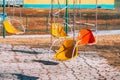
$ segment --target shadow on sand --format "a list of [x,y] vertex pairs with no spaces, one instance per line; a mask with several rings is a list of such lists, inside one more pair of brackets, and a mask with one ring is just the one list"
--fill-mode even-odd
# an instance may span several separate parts
[[0,73],[0,79],[5,80],[15,80],[13,79],[22,80],[35,80],[39,79],[39,77],[29,76],[21,74],[16,74],[12,73],[8,74],[10,73]]
[[39,60],[33,60],[33,62],[37,62],[41,63],[45,65],[58,65],[60,63],[51,61]]
[[19,50],[12,50],[10,51],[17,52],[18,52],[30,54],[42,54],[42,52],[37,52],[31,51]]

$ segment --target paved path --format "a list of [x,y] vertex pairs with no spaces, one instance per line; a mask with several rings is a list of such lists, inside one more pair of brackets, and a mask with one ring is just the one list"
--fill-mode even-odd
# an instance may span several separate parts
[[103,58],[97,55],[96,52],[79,52],[80,54],[77,58],[69,61],[56,61],[52,59],[51,59],[53,55],[53,51],[49,57],[48,54],[48,48],[32,48],[29,46],[14,46],[7,44],[1,44],[0,47],[0,80],[120,80],[120,71],[108,65],[106,59]]

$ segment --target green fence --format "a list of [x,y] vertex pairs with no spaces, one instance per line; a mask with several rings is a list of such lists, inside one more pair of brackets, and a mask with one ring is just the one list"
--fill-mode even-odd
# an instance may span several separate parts
[[[48,14],[43,15],[43,14],[41,15],[22,15],[22,17],[18,16],[20,15],[16,15],[13,17],[17,20],[20,20],[22,24],[23,24],[26,29],[26,33],[37,34],[37,33],[44,34],[49,34],[50,32],[50,26],[48,25],[48,21],[49,17],[48,19]],[[98,13],[98,21],[97,19],[98,25],[98,30],[114,30],[118,29],[116,30],[120,29],[120,14],[118,13]],[[95,24],[95,13],[82,13],[82,17],[81,19],[84,24],[85,23]],[[82,28],[86,28],[95,29],[95,28],[94,26],[84,25],[76,25],[76,28],[74,29],[78,30]],[[8,17],[12,17],[12,15],[8,15]],[[78,16],[77,17],[76,19],[80,19]]]
[[[98,13],[98,17],[97,21],[98,25],[98,30],[115,30],[120,29],[119,25],[120,27],[120,14],[118,13]],[[95,23],[96,17],[95,15],[97,14],[93,13],[82,13],[81,18],[80,17],[79,18],[79,14],[76,18],[77,23],[79,21],[80,22],[80,18],[82,20],[81,21],[83,24],[81,25],[79,24],[75,26],[77,30],[78,29],[82,29],[84,28],[87,29],[85,28],[90,29],[95,29],[95,27],[93,26],[88,25],[84,25],[85,22],[86,23],[91,24],[95,24],[96,22]]]
[[36,16],[34,15],[27,15],[23,18],[25,18],[24,21],[25,19],[24,23],[26,27],[26,32],[43,32],[48,33],[49,32],[49,28],[47,22],[48,22],[48,18],[47,15]]
[[[24,15],[23,18],[23,22],[26,28],[26,32],[40,32],[49,33],[50,31],[50,26],[48,26],[48,15]],[[101,30],[111,30],[120,29],[120,14],[118,13],[98,13],[98,21],[97,19],[98,25],[98,29]],[[82,13],[82,15],[81,19],[83,23],[86,23],[95,24],[95,13]],[[84,25],[78,25],[76,29],[87,28],[95,28],[94,26]],[[77,15],[77,18],[80,19]]]
[[[97,20],[97,23],[98,23],[98,28],[99,30],[115,30],[115,29],[120,29],[119,25],[120,26],[120,14],[119,13],[98,13],[98,20]],[[86,23],[91,23],[94,24],[95,23],[95,13],[84,13],[82,19],[84,22],[86,22]],[[86,15],[85,14],[86,14]],[[84,16],[85,15],[85,16]],[[88,27],[88,26],[87,27]]]

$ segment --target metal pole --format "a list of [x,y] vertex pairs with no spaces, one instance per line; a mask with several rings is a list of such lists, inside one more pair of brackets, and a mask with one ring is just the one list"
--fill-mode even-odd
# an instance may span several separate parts
[[28,15],[26,15],[26,33],[28,30]]
[[[2,4],[1,4],[0,5],[1,8],[2,6]],[[0,3],[1,3],[3,2],[1,0]]]
[[50,13],[51,23],[50,21],[51,25],[51,46],[53,41],[52,36],[52,29],[53,17],[53,4],[54,0],[51,0],[51,8]]
[[73,31],[73,40],[75,40],[75,25],[76,21],[75,23],[76,19],[77,12],[76,14],[76,12],[77,8],[76,10],[77,6],[76,8],[77,3],[76,5],[77,1],[78,0],[73,0],[73,29],[72,27]]
[[[80,26],[81,28],[82,20],[82,11],[81,0],[79,0],[79,3],[80,7],[79,5],[80,9],[79,7],[80,11],[79,10],[80,17]],[[80,31],[80,28],[79,29]]]
[[108,14],[106,12],[106,31],[108,28]]
[[[3,21],[5,21],[5,0],[3,0]],[[3,37],[4,39],[6,35],[6,31],[4,25],[3,26]]]
[[98,5],[98,0],[96,0],[96,21],[95,25],[96,29],[96,44],[98,42],[98,38],[97,34],[98,30],[98,21],[97,23],[98,17],[98,7],[97,9]]
[[[90,14],[86,13],[86,23],[88,23],[88,15]],[[89,25],[86,25],[86,29],[88,26]]]
[[46,16],[46,32],[48,32],[48,16]]
[[68,0],[66,0],[66,6],[65,19],[66,26],[65,31],[67,35],[68,33],[68,17],[69,19],[68,10]]

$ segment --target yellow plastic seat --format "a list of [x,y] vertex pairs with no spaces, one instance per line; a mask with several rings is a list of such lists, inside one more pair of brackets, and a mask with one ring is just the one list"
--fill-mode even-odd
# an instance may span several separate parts
[[22,32],[19,30],[18,30],[12,26],[12,24],[7,20],[6,19],[3,23],[4,26],[7,32],[13,34],[19,34],[24,33]]
[[77,57],[78,55],[78,46],[76,46],[74,52],[73,51],[75,43],[75,41],[71,40],[65,40],[62,45],[54,56],[55,59],[60,60],[69,60]]
[[62,45],[54,56],[55,59],[60,60],[69,60],[73,58],[77,57],[78,53],[78,45],[82,45],[85,44],[83,45],[94,43],[95,41],[94,35],[92,34],[91,30],[87,29],[82,29],[84,30],[80,30],[79,33],[79,34],[76,41],[70,40],[65,40]]
[[56,41],[63,39],[64,40],[63,44],[62,44],[57,52],[54,56],[55,59],[60,60],[69,60],[73,58],[77,57],[78,53],[78,49],[77,45],[74,49],[75,41],[73,40],[68,39],[69,37],[65,32],[62,25],[58,23],[52,23],[52,27],[51,32],[52,30],[51,34],[52,32],[52,36],[57,37],[57,39],[53,41],[49,51],[49,55],[52,48]]
[[67,37],[69,36],[65,33],[65,32],[61,24],[57,23],[53,23],[51,24],[52,26],[51,31],[51,35],[55,37],[56,38],[53,42],[52,40],[52,45],[50,46],[49,53],[50,55],[50,52],[55,43],[59,40],[63,40]]
[[53,41],[52,40],[52,45],[51,45],[50,49],[51,51],[52,47],[55,43],[57,41],[65,38],[69,36],[65,33],[65,32],[62,25],[58,23],[52,23],[51,34],[53,36],[57,39]]
[[52,35],[55,37],[67,37],[68,36],[65,32],[62,25],[58,23],[52,23],[52,27],[51,32],[52,30]]

